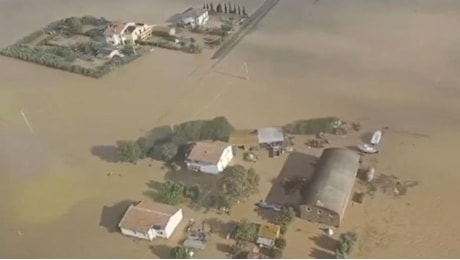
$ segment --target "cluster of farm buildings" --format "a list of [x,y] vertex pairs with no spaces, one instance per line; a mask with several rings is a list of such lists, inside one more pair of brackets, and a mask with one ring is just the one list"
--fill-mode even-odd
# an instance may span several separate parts
[[[315,172],[307,187],[300,190],[302,201],[299,206],[300,218],[334,227],[339,227],[346,209],[360,165],[361,157],[356,152],[343,148],[326,148],[315,165]],[[276,156],[275,151],[285,151],[289,143],[289,137],[284,133],[282,128],[273,127],[254,130],[238,131],[230,135],[228,142],[216,141],[201,141],[194,144],[186,156],[185,163],[190,171],[201,172],[216,175],[222,173],[226,167],[230,165],[233,159],[235,149],[241,149],[248,151],[262,147],[267,148],[272,156]],[[171,206],[152,202],[143,201],[136,205],[132,205],[128,210],[119,225],[123,234],[149,240],[157,238],[169,238],[183,218],[182,209]],[[273,247],[275,241],[280,234],[280,226],[271,224],[265,224],[260,226],[257,240],[257,244],[264,247]]]
[[197,26],[202,26],[206,24],[209,19],[209,15],[208,11],[203,9],[189,8],[178,16],[174,25],[152,25],[143,23],[118,21],[110,23],[104,32],[104,36],[107,43],[114,46],[125,45],[133,45],[140,41],[144,41],[148,39],[156,32],[165,34],[171,36],[175,34],[175,26],[188,26],[193,28]]

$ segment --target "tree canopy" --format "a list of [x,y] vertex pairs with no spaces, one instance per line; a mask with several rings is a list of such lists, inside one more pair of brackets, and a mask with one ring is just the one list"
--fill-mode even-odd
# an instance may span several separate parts
[[248,221],[246,220],[241,220],[238,224],[236,229],[235,236],[236,239],[245,241],[254,242],[256,241],[259,227],[259,225]]
[[246,170],[243,166],[239,165],[234,166],[230,166],[225,169],[221,175],[220,173],[217,183],[217,195],[220,199],[220,203],[224,205],[218,205],[220,206],[231,207],[239,201],[244,199],[257,192],[260,181],[260,176],[252,169]]
[[346,232],[348,233],[341,234],[340,237],[340,244],[338,248],[336,250],[336,258],[339,259],[344,259],[349,257],[357,240],[357,234],[353,232]]
[[121,141],[117,142],[117,148],[120,154],[120,160],[124,162],[126,162],[135,163],[138,159],[142,159],[145,155],[144,151],[139,142],[135,141]]
[[186,248],[181,246],[177,246],[177,247],[172,248],[170,252],[170,258],[173,259],[188,259],[192,258],[190,250]]
[[161,187],[159,191],[157,199],[162,202],[171,205],[176,205],[183,202],[187,199],[192,200],[190,201],[195,201],[199,199],[201,194],[201,188],[197,185],[188,186],[179,182],[167,181],[162,183]]

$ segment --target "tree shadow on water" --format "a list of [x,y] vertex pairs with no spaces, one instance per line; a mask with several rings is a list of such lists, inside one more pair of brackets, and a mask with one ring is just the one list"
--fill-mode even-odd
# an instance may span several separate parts
[[327,235],[318,235],[311,238],[309,239],[311,240],[321,249],[328,251],[335,252],[339,245],[339,241]]
[[114,232],[118,232],[119,230],[118,225],[124,214],[128,208],[128,207],[134,203],[136,202],[132,201],[126,200],[117,203],[111,206],[104,206],[102,210],[100,219],[99,226],[106,228],[108,232],[112,233]]
[[91,152],[93,155],[98,157],[103,160],[108,162],[115,163],[119,161],[120,157],[119,151],[118,150],[116,146],[112,145],[102,145],[100,146],[96,146],[92,147]]

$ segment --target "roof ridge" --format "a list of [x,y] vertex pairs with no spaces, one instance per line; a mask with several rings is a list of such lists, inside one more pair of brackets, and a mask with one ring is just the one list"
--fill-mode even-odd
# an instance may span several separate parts
[[170,217],[175,214],[169,214],[162,212],[150,209],[137,206],[134,206],[138,209],[150,212],[155,213],[166,216]]

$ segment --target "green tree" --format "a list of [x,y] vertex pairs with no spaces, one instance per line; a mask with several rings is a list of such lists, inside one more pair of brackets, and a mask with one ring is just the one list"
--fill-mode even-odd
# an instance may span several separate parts
[[218,189],[217,196],[220,197],[222,205],[218,206],[225,206],[230,208],[239,201],[244,199],[257,192],[260,179],[259,175],[255,173],[255,171],[251,169],[247,171],[242,165],[228,166],[224,171],[219,177],[217,184]]
[[197,185],[192,185],[194,186],[189,186],[184,189],[184,197],[185,197],[193,201],[197,201],[199,199],[201,192],[201,190],[199,186]]
[[235,234],[235,238],[239,240],[247,241],[251,242],[255,242],[257,238],[258,230],[259,226],[257,224],[249,222],[250,221],[243,219],[245,220],[241,220],[237,227]]
[[190,250],[186,248],[181,246],[178,246],[171,249],[170,254],[170,259],[188,259],[192,258]]
[[176,205],[184,201],[185,197],[184,196],[185,185],[181,183],[178,183],[170,181],[165,181],[167,182],[163,183],[160,189],[159,194],[159,200],[164,203],[171,205]]
[[70,32],[73,33],[81,33],[83,28],[83,25],[79,18],[75,17],[71,17],[66,20],[66,24],[68,27]]
[[278,220],[277,218],[277,223],[281,225],[282,224],[288,225],[294,221],[296,216],[296,213],[292,206],[283,206],[281,209],[279,216]]
[[275,242],[275,246],[280,249],[283,250],[286,246],[287,244],[285,238],[281,237],[280,237],[276,239]]
[[353,232],[346,232],[348,233],[341,234],[340,237],[340,244],[338,248],[336,250],[336,258],[340,259],[344,259],[349,257],[357,240],[357,234]]
[[178,145],[172,142],[168,142],[154,146],[154,153],[160,157],[163,160],[167,162],[169,162],[175,158],[178,152]]
[[142,158],[144,153],[138,142],[130,141],[119,141],[117,144],[117,148],[120,154],[120,160],[124,162],[136,163],[137,161],[138,160]]

